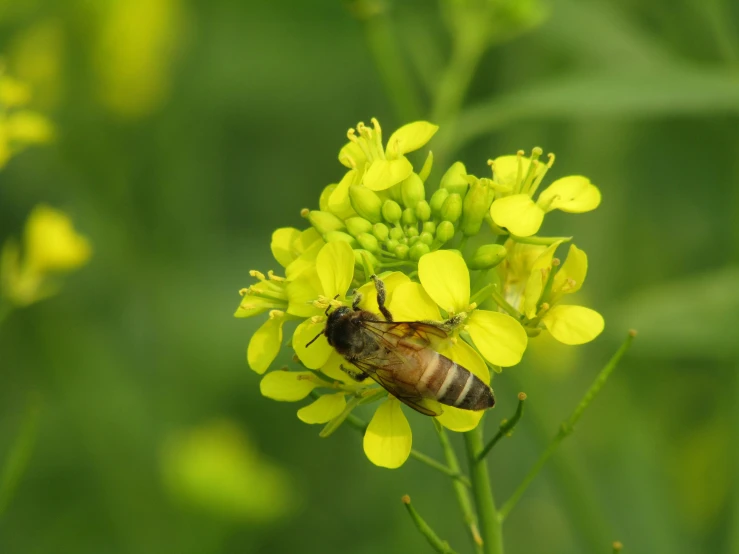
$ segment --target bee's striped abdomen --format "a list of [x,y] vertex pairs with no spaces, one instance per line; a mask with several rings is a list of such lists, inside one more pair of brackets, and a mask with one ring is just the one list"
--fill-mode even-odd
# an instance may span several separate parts
[[491,389],[481,380],[465,368],[435,351],[430,351],[425,369],[419,380],[418,386],[420,390],[428,390],[440,403],[468,410],[484,410],[494,405],[494,399]]

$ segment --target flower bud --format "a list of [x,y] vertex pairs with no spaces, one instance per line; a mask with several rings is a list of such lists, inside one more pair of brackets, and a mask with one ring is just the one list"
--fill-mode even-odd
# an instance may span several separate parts
[[370,252],[366,250],[360,249],[354,249],[355,264],[358,265],[363,266],[363,257],[367,257],[367,260],[372,264],[375,268],[379,263],[376,257]]
[[395,249],[400,243],[395,239],[389,239],[384,243],[385,247],[388,252],[393,252]]
[[379,245],[378,241],[375,236],[369,233],[362,233],[357,237],[357,241],[358,241],[361,247],[371,252],[375,252],[379,250]]
[[422,227],[422,231],[427,232],[433,235],[435,234],[436,230],[436,222],[432,221],[428,221],[424,222]]
[[357,246],[357,241],[350,235],[344,232],[340,231],[332,231],[323,235],[325,240],[328,242],[341,241],[347,242],[353,247]]
[[389,234],[389,230],[387,226],[383,223],[376,223],[373,227],[373,231],[374,236],[379,240],[377,241],[383,242],[388,239]]
[[467,262],[468,268],[473,270],[488,269],[492,268],[496,266],[505,259],[507,252],[506,248],[499,244],[487,244],[479,247],[475,252],[471,259]]
[[319,206],[321,211],[328,212],[329,210],[328,204],[328,200],[331,195],[338,185],[334,184],[330,184],[324,188],[319,198]]
[[409,253],[410,259],[414,261],[418,261],[423,255],[429,253],[430,251],[429,245],[419,241],[410,249]]
[[396,247],[394,252],[397,257],[402,260],[403,259],[407,259],[409,252],[409,248],[407,245],[401,244]]
[[484,181],[473,178],[470,188],[463,201],[462,220],[460,229],[465,236],[473,236],[479,233],[483,220],[489,209],[492,201],[489,194],[489,190]]
[[419,236],[419,232],[416,226],[411,226],[406,229],[406,235],[409,237],[414,237]]
[[419,201],[424,200],[425,196],[425,191],[423,182],[416,173],[413,173],[400,184],[403,204],[407,208],[414,208]]
[[355,237],[363,233],[370,232],[372,228],[372,223],[365,219],[361,217],[352,217],[345,220],[345,224],[349,233],[350,234]]
[[448,190],[444,188],[440,188],[432,194],[430,201],[430,205],[433,216],[437,218],[440,217],[441,208],[444,202],[449,195],[450,194]]
[[426,221],[430,219],[431,215],[431,210],[429,204],[424,200],[420,200],[416,205],[415,210],[415,214],[417,218],[421,221]]
[[429,232],[425,231],[420,234],[420,241],[430,246],[433,242],[434,238],[434,235]]
[[461,215],[463,206],[462,197],[456,193],[451,193],[443,203],[440,215],[442,219],[454,223],[456,223]]
[[467,174],[464,164],[460,162],[455,162],[445,173],[441,180],[440,187],[448,190],[450,194],[459,194],[460,196],[464,196],[468,187]]
[[453,224],[449,221],[443,221],[438,224],[436,231],[436,239],[443,244],[452,239],[455,233],[455,229]]
[[417,243],[420,239],[420,237],[418,236],[413,236],[408,239],[408,243],[411,247]]
[[339,231],[344,229],[344,224],[337,216],[325,211],[313,210],[308,213],[308,219],[312,226],[322,235],[334,231]]
[[382,215],[385,221],[394,224],[398,223],[400,220],[402,215],[402,211],[398,203],[392,200],[386,200],[382,206]]
[[404,225],[413,225],[417,223],[417,220],[414,209],[407,208],[403,210],[401,220]]
[[382,217],[382,201],[378,195],[373,191],[366,187],[357,185],[351,185],[349,189],[349,193],[351,204],[355,211],[361,216],[373,223],[381,221]]
[[404,231],[403,231],[402,227],[398,226],[390,229],[389,234],[390,238],[396,240],[400,241],[405,235]]

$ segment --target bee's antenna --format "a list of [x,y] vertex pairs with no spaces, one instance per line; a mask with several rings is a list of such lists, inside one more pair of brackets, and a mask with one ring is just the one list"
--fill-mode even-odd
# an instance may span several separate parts
[[[331,304],[329,303],[324,313],[327,317],[329,315],[329,311],[331,306]],[[333,300],[336,300],[340,295],[338,294],[336,294]],[[314,338],[313,340],[315,340]]]
[[314,342],[322,335],[324,334],[324,331],[320,331],[309,343],[306,344],[306,348],[308,347]]

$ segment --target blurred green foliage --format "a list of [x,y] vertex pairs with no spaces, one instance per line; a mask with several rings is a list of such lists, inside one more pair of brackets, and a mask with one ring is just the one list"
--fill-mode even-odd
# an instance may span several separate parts
[[[301,225],[300,208],[315,208],[320,190],[343,174],[336,157],[348,127],[376,115],[391,130],[415,108],[428,116],[455,44],[435,1],[389,2],[387,16],[366,21],[338,1],[254,3],[174,0],[1,0],[0,47],[10,71],[35,86],[34,107],[47,113],[56,125],[56,144],[30,149],[12,160],[0,174],[0,238],[18,235],[31,208],[42,201],[65,210],[95,246],[92,263],[67,279],[61,295],[12,314],[0,327],[0,461],[10,458],[28,413],[38,414],[34,451],[0,522],[0,551],[100,553],[219,552],[421,552],[428,548],[406,517],[399,497],[407,492],[431,526],[454,545],[468,545],[450,485],[413,460],[396,472],[374,467],[363,457],[359,437],[347,428],[322,441],[287,408],[259,396],[258,377],[245,366],[246,341],[257,323],[231,318],[250,269],[270,266],[268,237],[276,226]],[[527,391],[529,406],[513,437],[496,446],[490,461],[496,495],[508,496],[630,326],[641,331],[635,346],[576,429],[504,525],[507,552],[606,552],[615,538],[625,543],[625,552],[739,552],[739,175],[739,5],[723,0],[683,3],[552,0],[541,25],[481,53],[457,121],[441,121],[441,134],[432,141],[436,167],[461,158],[472,173],[484,174],[486,159],[536,145],[558,154],[553,178],[579,172],[599,185],[605,200],[597,212],[573,218],[578,243],[590,253],[589,304],[606,316],[606,335],[578,351],[557,344],[536,344],[521,365],[494,378],[499,404],[490,422],[512,414],[519,390]],[[251,518],[253,506],[214,506],[198,499],[209,482],[229,499],[224,481],[172,479],[172,470],[217,449],[237,485],[251,490],[246,472],[264,470],[278,483],[252,492],[274,505]],[[401,54],[395,73],[377,73],[373,56],[392,39]],[[413,445],[441,458],[432,427],[416,421]],[[386,93],[399,76],[415,85],[415,98]],[[560,235],[559,219],[547,217],[547,234]]]

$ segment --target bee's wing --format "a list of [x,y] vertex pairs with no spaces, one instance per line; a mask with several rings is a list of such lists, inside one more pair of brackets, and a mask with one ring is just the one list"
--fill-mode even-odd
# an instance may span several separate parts
[[370,360],[365,359],[361,361],[357,360],[352,363],[366,373],[386,390],[399,400],[415,410],[425,415],[432,416],[436,416],[441,415],[443,411],[440,403],[435,399],[423,397],[417,394],[414,394],[402,386],[393,379],[393,373],[392,369],[388,368],[385,361],[379,362],[382,366],[377,365]]
[[415,410],[425,415],[436,416],[442,413],[441,404],[435,399],[422,396],[418,393],[415,387],[397,380],[397,375],[409,361],[397,348],[397,339],[403,339],[405,348],[423,349],[429,346],[431,335],[441,338],[447,338],[446,332],[436,326],[420,322],[401,322],[371,321],[363,320],[362,324],[365,330],[374,335],[377,341],[385,346],[383,354],[379,356],[370,356],[352,362],[358,367],[367,373],[384,388],[403,402]]

